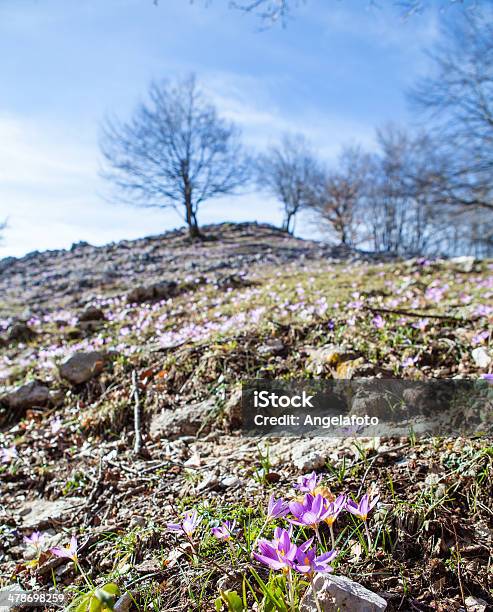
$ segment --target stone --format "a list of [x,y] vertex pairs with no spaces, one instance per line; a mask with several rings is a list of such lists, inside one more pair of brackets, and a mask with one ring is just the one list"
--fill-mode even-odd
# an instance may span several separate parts
[[332,612],[337,609],[343,612],[379,612],[387,609],[387,603],[383,598],[354,581],[342,576],[326,575],[319,574],[314,580],[313,587],[309,587],[300,604],[300,612],[317,612],[317,606],[314,596],[313,589],[317,596],[320,608],[324,612]]
[[491,356],[488,352],[484,347],[478,347],[473,349],[471,354],[474,361],[475,365],[481,368],[487,368],[491,364],[493,360]]
[[176,295],[178,287],[177,283],[173,281],[165,281],[147,286],[139,286],[130,291],[127,297],[127,303],[140,303],[159,300],[168,299]]
[[172,297],[176,294],[178,287],[177,283],[173,281],[165,281],[152,286],[153,294],[153,299],[158,300],[168,299]]
[[59,522],[63,516],[73,512],[74,509],[86,502],[81,498],[70,498],[69,497],[53,501],[40,499],[25,503],[20,507],[18,511],[21,516],[21,529],[32,530],[40,529],[48,525],[53,521]]
[[291,452],[291,461],[297,469],[303,472],[309,472],[320,469],[324,466],[328,456],[328,449],[332,446],[338,444],[338,440],[326,438],[314,438],[300,441],[295,444]]
[[152,287],[148,287],[138,286],[129,292],[127,296],[127,303],[141,303],[147,301],[153,300],[153,292]]
[[488,603],[484,600],[480,598],[477,598],[473,596],[468,596],[465,600],[466,612],[485,612],[488,608]]
[[151,437],[155,439],[160,438],[174,439],[185,436],[195,436],[199,433],[209,433],[211,429],[213,415],[216,411],[216,405],[214,400],[210,399],[199,403],[192,404],[174,409],[167,409],[156,415],[151,420],[149,430]]
[[235,476],[227,476],[220,481],[220,486],[225,489],[230,489],[238,487],[241,483],[241,481]]
[[285,347],[283,343],[278,339],[272,339],[259,346],[257,350],[257,354],[264,356],[271,355],[275,355],[283,352]]
[[351,379],[357,376],[362,377],[374,375],[376,371],[375,367],[371,364],[365,362],[364,358],[360,357],[358,358],[345,360],[337,363],[335,370],[333,370],[333,378],[341,380]]
[[76,353],[69,358],[59,366],[59,373],[62,378],[75,385],[81,384],[100,374],[103,369],[106,358],[104,353],[97,351],[91,352],[82,352]]
[[[10,594],[27,593],[27,592],[21,585],[17,584],[11,584],[4,587],[0,588],[0,599],[4,600],[4,597]],[[0,605],[0,612],[15,612],[27,609],[23,606],[14,606],[8,605],[6,606]]]
[[105,320],[104,312],[100,309],[90,304],[79,316],[79,322],[88,322],[101,321]]
[[460,271],[468,273],[473,271],[476,261],[473,256],[460,256],[456,257],[450,258],[450,262]]
[[237,429],[241,427],[242,423],[242,389],[240,388],[235,389],[226,402],[224,408],[224,415],[229,429]]
[[15,323],[11,325],[8,331],[7,338],[7,342],[26,342],[30,340],[36,336],[36,332],[30,328],[27,324],[23,323]]
[[50,395],[49,388],[45,385],[37,381],[33,381],[21,386],[12,392],[2,397],[2,403],[6,404],[11,410],[20,411],[24,411],[36,407],[42,407],[49,403],[50,399]]
[[114,612],[129,612],[133,604],[133,599],[131,593],[127,591],[117,600],[113,608]]
[[308,355],[308,360],[307,369],[317,374],[319,374],[328,369],[334,369],[344,362],[359,358],[354,352],[353,352],[344,347],[331,344],[320,347],[306,347],[305,351]]

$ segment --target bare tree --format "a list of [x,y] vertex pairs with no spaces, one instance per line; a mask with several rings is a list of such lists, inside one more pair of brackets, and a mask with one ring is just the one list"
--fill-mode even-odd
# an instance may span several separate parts
[[295,218],[298,212],[307,206],[307,188],[315,179],[317,172],[317,163],[304,136],[285,134],[279,145],[273,146],[266,153],[259,156],[257,163],[257,181],[260,188],[265,190],[281,202],[283,209],[284,217],[282,229],[289,233],[293,233]]
[[363,203],[368,172],[370,164],[370,157],[358,148],[347,147],[342,150],[337,168],[333,170],[324,169],[319,172],[316,179],[309,188],[308,205],[316,213],[316,218],[328,226],[330,231],[335,233],[341,244],[349,246],[355,245],[359,238],[359,230],[362,223]]
[[[284,23],[289,15],[293,7],[302,4],[308,0],[230,0],[229,4],[233,7],[248,12],[255,13],[264,21],[271,24],[280,21]],[[424,12],[429,6],[429,2],[425,2],[421,0],[395,0],[393,3],[400,11],[404,17],[409,17],[415,14]],[[473,7],[477,4],[477,0],[441,0],[438,6],[442,9],[457,3],[459,1],[461,4]],[[374,0],[367,0],[366,5],[362,3],[363,8],[379,6]],[[209,4],[211,0],[206,0]]]
[[493,210],[493,33],[492,10],[486,8],[482,11],[466,12],[460,22],[445,21],[442,40],[431,53],[434,71],[431,76],[422,80],[411,93],[411,98],[417,108],[422,111],[434,129],[437,144],[448,157],[447,171],[435,183],[435,199],[438,204],[472,207]]
[[246,12],[255,12],[265,21],[269,23],[274,23],[278,21],[284,22],[288,16],[291,8],[295,4],[299,4],[299,0],[240,0],[231,2],[231,6]]
[[248,180],[248,165],[239,141],[239,133],[236,127],[220,118],[214,106],[208,102],[196,84],[195,77],[191,76],[173,85],[168,83],[152,83],[149,92],[149,101],[139,106],[131,120],[125,123],[115,120],[106,120],[102,128],[101,148],[105,162],[103,173],[119,190],[122,196],[139,206],[152,207],[172,207],[183,216],[192,237],[200,236],[197,216],[200,205],[210,198],[235,193]]

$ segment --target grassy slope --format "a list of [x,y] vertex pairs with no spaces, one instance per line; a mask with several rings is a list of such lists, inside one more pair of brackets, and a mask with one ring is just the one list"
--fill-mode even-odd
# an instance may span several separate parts
[[[183,443],[147,440],[144,458],[132,458],[132,405],[130,394],[132,370],[138,371],[146,417],[162,407],[171,408],[213,396],[220,408],[241,379],[254,376],[296,378],[334,375],[334,370],[314,368],[304,348],[334,343],[361,356],[357,364],[372,364],[374,371],[410,378],[476,376],[486,373],[473,363],[471,349],[491,342],[493,277],[487,261],[468,274],[450,264],[332,264],[313,262],[251,271],[248,286],[223,289],[208,283],[165,303],[131,307],[122,299],[101,297],[98,301],[110,319],[95,333],[73,340],[74,312],[54,312],[31,322],[39,334],[27,347],[11,346],[2,355],[6,388],[35,376],[47,381],[59,399],[56,409],[28,414],[26,420],[0,434],[0,446],[16,446],[20,458],[0,468],[4,510],[0,535],[3,546],[2,579],[7,585],[14,575],[27,586],[31,575],[39,585],[51,583],[51,574],[19,564],[21,540],[15,511],[25,499],[77,496],[91,499],[82,512],[55,527],[55,531],[77,532],[82,541],[89,540],[81,555],[82,565],[96,583],[111,578],[132,590],[142,610],[211,609],[222,567],[236,562],[243,571],[246,559],[229,560],[227,550],[207,534],[204,520],[200,562],[168,561],[177,539],[165,532],[165,523],[181,508],[198,507],[206,519],[237,518],[246,538],[253,540],[260,526],[265,501],[272,490],[289,498],[298,473],[289,459],[272,466],[253,441],[226,433]],[[470,593],[493,602],[489,586],[493,494],[491,470],[493,448],[488,440],[438,439],[423,441],[403,440],[346,442],[326,445],[325,482],[335,491],[379,490],[383,504],[370,525],[377,551],[368,555],[356,524],[345,515],[339,526],[337,571],[350,576],[385,594],[393,609],[457,609]],[[114,350],[115,354],[102,376],[74,392],[58,380],[53,364],[74,350],[90,347]],[[419,311],[420,317],[383,313],[383,328],[375,325],[373,309]],[[200,487],[213,474],[218,480],[234,476],[238,483],[227,487]],[[273,337],[281,340],[284,347],[276,356],[257,350]],[[59,584],[81,583],[68,564],[59,575]],[[99,454],[116,450],[114,459],[99,472]],[[61,429],[54,435],[50,423],[56,414],[61,417]],[[276,445],[286,449],[286,441],[273,441],[270,452],[275,456]],[[333,365],[343,376],[348,364]],[[241,581],[232,577],[233,585],[241,591]]]

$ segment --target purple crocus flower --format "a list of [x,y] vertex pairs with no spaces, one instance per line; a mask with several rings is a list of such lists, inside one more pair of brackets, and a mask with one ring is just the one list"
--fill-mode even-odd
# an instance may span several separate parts
[[401,362],[402,367],[413,367],[417,361],[419,359],[416,357],[407,357]]
[[228,541],[232,539],[232,538],[236,523],[236,521],[231,522],[229,521],[225,521],[218,527],[214,527],[211,531],[214,536],[218,539],[224,541]]
[[316,573],[328,573],[333,571],[333,569],[329,564],[337,555],[336,551],[333,550],[322,554],[317,557],[315,548],[309,548],[304,550],[299,546],[295,558],[294,567],[298,572],[312,576]]
[[307,475],[301,476],[298,479],[298,483],[293,487],[303,493],[312,493],[318,485],[323,475],[317,475],[314,471]]
[[196,510],[192,512],[187,512],[183,515],[183,519],[181,523],[168,523],[167,526],[168,530],[178,532],[185,534],[190,539],[203,518],[199,517]]
[[77,546],[77,540],[75,536],[72,536],[69,546],[64,548],[56,547],[50,549],[51,553],[58,557],[67,558],[77,563],[78,558],[77,553],[78,553]]
[[482,343],[489,338],[490,333],[488,330],[484,330],[474,335],[471,341],[472,345],[475,346]]
[[476,306],[474,313],[475,315],[483,317],[484,316],[488,316],[493,312],[493,308],[489,306],[482,304]]
[[63,425],[61,418],[57,416],[50,421],[50,426],[51,432],[54,436],[55,435],[62,429]]
[[267,514],[267,519],[271,520],[284,517],[289,511],[289,507],[287,503],[281,498],[275,500],[273,493],[269,498]]
[[323,520],[330,526],[332,526],[338,517],[341,511],[345,509],[347,498],[345,494],[340,494],[334,501],[329,503],[327,507],[327,515]]
[[0,462],[3,463],[9,463],[18,457],[17,449],[13,446],[12,446],[8,448],[0,448]]
[[276,528],[273,541],[262,539],[258,541],[258,552],[253,553],[254,558],[272,569],[288,571],[292,568],[299,550],[303,552],[314,542],[312,538],[299,547],[291,542],[291,538],[292,532],[281,528]]
[[328,517],[330,513],[328,500],[319,494],[315,496],[307,493],[302,503],[294,501],[295,502],[290,502],[289,507],[291,513],[294,517],[294,519],[289,519],[292,524],[311,527],[313,529],[318,529],[318,525]]
[[412,327],[421,331],[425,331],[428,325],[429,321],[427,318],[426,318],[419,320],[419,321],[412,324]]
[[384,328],[385,324],[385,322],[383,318],[380,314],[377,314],[372,320],[372,322],[375,327],[375,328],[380,329]]
[[487,374],[482,374],[481,378],[484,380],[485,380],[491,384],[493,384],[493,374],[489,373],[485,373]]
[[378,501],[379,497],[377,494],[370,502],[368,494],[364,494],[359,503],[359,504],[352,500],[348,500],[345,507],[347,511],[361,519],[361,520],[366,521],[369,513]]
[[39,531],[35,531],[29,536],[24,536],[24,542],[30,546],[31,546],[37,550],[41,550],[42,547],[45,541],[45,535]]

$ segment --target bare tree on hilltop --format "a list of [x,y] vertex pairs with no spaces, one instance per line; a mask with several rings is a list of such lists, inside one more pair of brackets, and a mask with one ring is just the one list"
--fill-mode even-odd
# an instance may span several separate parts
[[303,136],[299,135],[294,136],[286,134],[279,145],[271,146],[266,153],[259,156],[257,163],[257,180],[259,187],[274,196],[282,205],[284,216],[282,229],[288,233],[293,233],[295,218],[298,213],[308,205],[308,185],[315,180],[317,172],[317,164],[308,144]]
[[197,215],[200,206],[209,199],[235,193],[248,180],[248,165],[239,140],[239,131],[233,124],[220,118],[215,107],[209,103],[197,85],[195,77],[191,76],[174,84],[165,83],[152,83],[149,92],[149,101],[139,106],[129,122],[107,119],[102,128],[101,148],[104,159],[103,175],[115,185],[125,200],[144,207],[172,207],[182,215],[189,229],[191,238],[200,235]]

